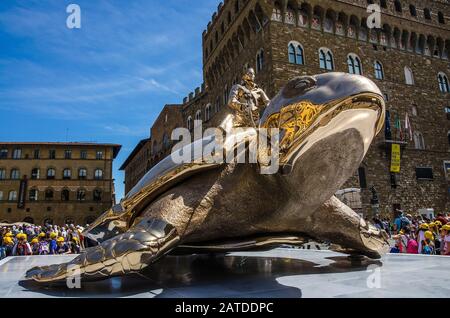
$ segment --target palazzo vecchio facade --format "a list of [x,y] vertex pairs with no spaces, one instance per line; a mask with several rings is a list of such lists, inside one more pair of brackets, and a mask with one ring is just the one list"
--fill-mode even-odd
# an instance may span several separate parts
[[[203,128],[217,126],[228,111],[226,106],[230,88],[239,81],[244,71],[251,66],[257,71],[256,81],[272,98],[292,77],[334,71],[361,74],[373,80],[385,95],[389,115],[387,121],[389,129],[378,136],[361,166],[338,194],[341,199],[361,214],[370,216],[373,212],[392,217],[395,210],[401,210],[414,214],[425,211],[446,212],[450,211],[450,95],[449,91],[450,63],[450,3],[444,0],[269,0],[224,0],[213,15],[203,34],[203,67],[204,83],[178,105],[171,105],[171,113],[157,118],[145,148],[141,143],[126,162],[132,162],[134,157],[142,158],[141,149],[147,153],[139,169],[142,175],[160,161],[162,156],[169,153],[172,144],[168,139],[171,129],[182,126],[192,129],[195,119],[203,120]],[[377,4],[381,9],[381,28],[368,28],[367,20],[371,14],[366,11],[369,4]],[[401,173],[391,173],[391,144],[398,144],[401,148]],[[123,165],[127,177],[134,172]],[[404,129],[407,121],[411,128]],[[134,183],[127,186],[128,190]]]

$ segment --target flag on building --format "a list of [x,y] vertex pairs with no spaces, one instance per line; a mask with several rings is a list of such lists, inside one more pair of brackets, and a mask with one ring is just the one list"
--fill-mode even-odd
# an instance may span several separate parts
[[390,111],[386,111],[385,122],[385,139],[388,140],[392,140],[392,136],[390,120]]
[[395,123],[396,135],[395,133],[397,139],[398,137],[402,142],[404,139],[402,127],[400,119],[397,113],[396,115]]
[[405,121],[405,130],[408,132],[410,141],[413,141],[413,133],[412,128],[409,117],[408,112],[406,112]]

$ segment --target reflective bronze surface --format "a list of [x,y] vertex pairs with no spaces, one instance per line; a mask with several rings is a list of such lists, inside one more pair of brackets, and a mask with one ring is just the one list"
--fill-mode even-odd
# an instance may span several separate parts
[[[319,75],[292,79],[268,104],[258,125],[239,132],[246,141],[256,139],[261,128],[280,128],[280,171],[271,175],[260,174],[259,164],[208,163],[193,153],[192,163],[178,164],[168,157],[151,170],[126,197],[121,203],[105,213],[84,233],[91,239],[98,242],[98,246],[88,250],[68,264],[34,268],[27,273],[27,277],[45,283],[66,279],[70,274],[69,268],[77,266],[83,279],[92,280],[138,272],[170,253],[218,252],[271,247],[283,244],[299,245],[310,239],[330,241],[341,246],[347,253],[364,255],[377,259],[388,249],[385,234],[365,222],[353,211],[333,195],[357,170],[377,133],[381,130],[384,120],[385,104],[381,93],[374,83],[365,77],[341,73],[327,73]],[[234,112],[225,118],[220,128],[229,134],[234,126],[241,126],[236,121],[237,116]],[[227,135],[224,146],[226,151],[234,150],[233,136]],[[206,137],[187,147],[200,146],[214,141],[214,137]]]

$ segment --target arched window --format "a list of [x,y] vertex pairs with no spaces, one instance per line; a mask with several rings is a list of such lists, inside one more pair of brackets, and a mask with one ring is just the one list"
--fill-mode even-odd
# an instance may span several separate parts
[[64,201],[69,201],[70,199],[70,191],[67,189],[63,189],[61,193],[61,200]]
[[48,189],[46,190],[45,191],[45,200],[53,200],[54,196],[54,191],[52,189]]
[[27,217],[23,219],[23,222],[26,223],[30,224],[34,224],[34,219],[30,217]]
[[294,11],[292,8],[288,7],[285,14],[285,21],[288,25],[289,24],[295,25],[296,23],[296,19]]
[[3,199],[3,191],[0,191],[0,204],[2,200],[3,202],[4,197]]
[[83,189],[79,189],[77,192],[77,200],[80,201],[85,201],[86,197],[86,191]]
[[38,199],[38,190],[36,189],[31,189],[29,192],[29,201],[37,201]]
[[191,130],[193,129],[193,120],[191,116],[189,116],[187,120],[187,126],[188,130],[192,131]]
[[13,159],[21,159],[22,157],[22,150],[19,148],[15,149],[13,151]]
[[78,172],[78,177],[80,180],[84,180],[87,179],[87,169],[85,168],[80,168]]
[[288,47],[289,63],[293,64],[304,65],[304,51],[302,45],[297,42],[290,42]]
[[40,177],[40,169],[38,168],[33,168],[31,172],[31,179],[34,180],[38,180]]
[[44,221],[44,225],[53,225],[54,221],[52,220],[54,219],[48,218]]
[[442,72],[438,74],[438,76],[439,88],[441,92],[446,93],[450,92],[449,82],[448,77]]
[[163,136],[163,146],[164,150],[165,150],[169,149],[170,145],[170,143],[169,138],[167,133],[164,133]]
[[71,178],[71,169],[64,169],[63,172],[63,179],[66,180],[70,180]]
[[417,107],[416,105],[413,105],[411,109],[411,112],[413,116],[418,116],[418,112]]
[[264,66],[264,50],[262,49],[260,49],[257,55],[256,62],[256,72],[259,72],[263,70]]
[[0,159],[7,159],[8,157],[8,149],[4,148],[3,148],[1,149],[0,150]]
[[47,171],[47,179],[52,180],[50,179],[55,179],[56,172],[55,169],[51,168],[50,167]]
[[199,126],[201,125],[202,115],[202,114],[201,110],[198,110],[195,115],[195,119],[194,126],[198,127]]
[[275,21],[282,22],[282,17],[281,6],[277,3],[276,2],[272,12],[272,20]]
[[411,4],[409,7],[410,9],[410,14],[411,16],[416,17],[417,15],[417,11],[415,6]]
[[333,70],[334,68],[334,63],[333,56],[330,50],[326,48],[321,48],[319,51],[320,68],[323,69],[329,70]]
[[103,179],[103,170],[99,169],[96,169],[94,173],[94,177],[96,180],[100,180]]
[[405,83],[408,85],[414,85],[414,77],[412,71],[409,67],[405,67],[404,69],[405,79]]
[[211,104],[208,104],[205,109],[205,121],[209,121],[211,118]]
[[8,200],[11,201],[16,201],[17,199],[17,191],[10,191],[8,196]]
[[441,24],[445,24],[445,18],[443,13],[439,11],[438,14],[438,22]]
[[360,58],[357,55],[353,54],[349,54],[348,57],[347,61],[349,73],[352,74],[362,75],[362,67]]
[[102,191],[98,189],[95,189],[93,192],[93,201],[98,202],[100,202],[102,199]]
[[423,135],[419,132],[417,131],[415,132],[414,133],[414,139],[415,149],[420,150],[425,150],[425,143]]
[[375,78],[379,80],[383,80],[384,78],[384,72],[382,64],[378,61],[375,61],[374,65],[375,73]]
[[424,18],[428,20],[431,20],[431,13],[430,9],[426,8],[424,8]]
[[18,169],[12,169],[10,173],[10,179],[15,180],[21,179],[20,178],[20,170]]
[[402,6],[400,0],[395,0],[394,3],[395,11],[399,13],[402,13]]
[[76,223],[73,218],[69,217],[67,218],[65,218],[64,223],[64,224],[68,225],[72,225],[76,224]]
[[6,179],[6,169],[0,169],[0,180],[2,180]]

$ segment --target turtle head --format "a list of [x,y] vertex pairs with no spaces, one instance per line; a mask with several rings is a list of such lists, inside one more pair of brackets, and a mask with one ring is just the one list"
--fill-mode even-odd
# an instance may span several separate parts
[[282,172],[288,173],[304,154],[322,140],[336,134],[350,129],[358,131],[364,146],[364,156],[374,138],[381,130],[384,124],[385,108],[384,98],[378,87],[369,79],[359,75],[333,72],[312,76],[303,76],[292,79],[271,102],[265,111],[261,119],[261,128],[280,128],[280,164]]
[[91,224],[88,227],[83,233],[83,234],[93,246],[94,245],[99,244],[127,231],[128,229],[128,222],[124,218],[123,207],[119,204],[114,206],[102,215]]

